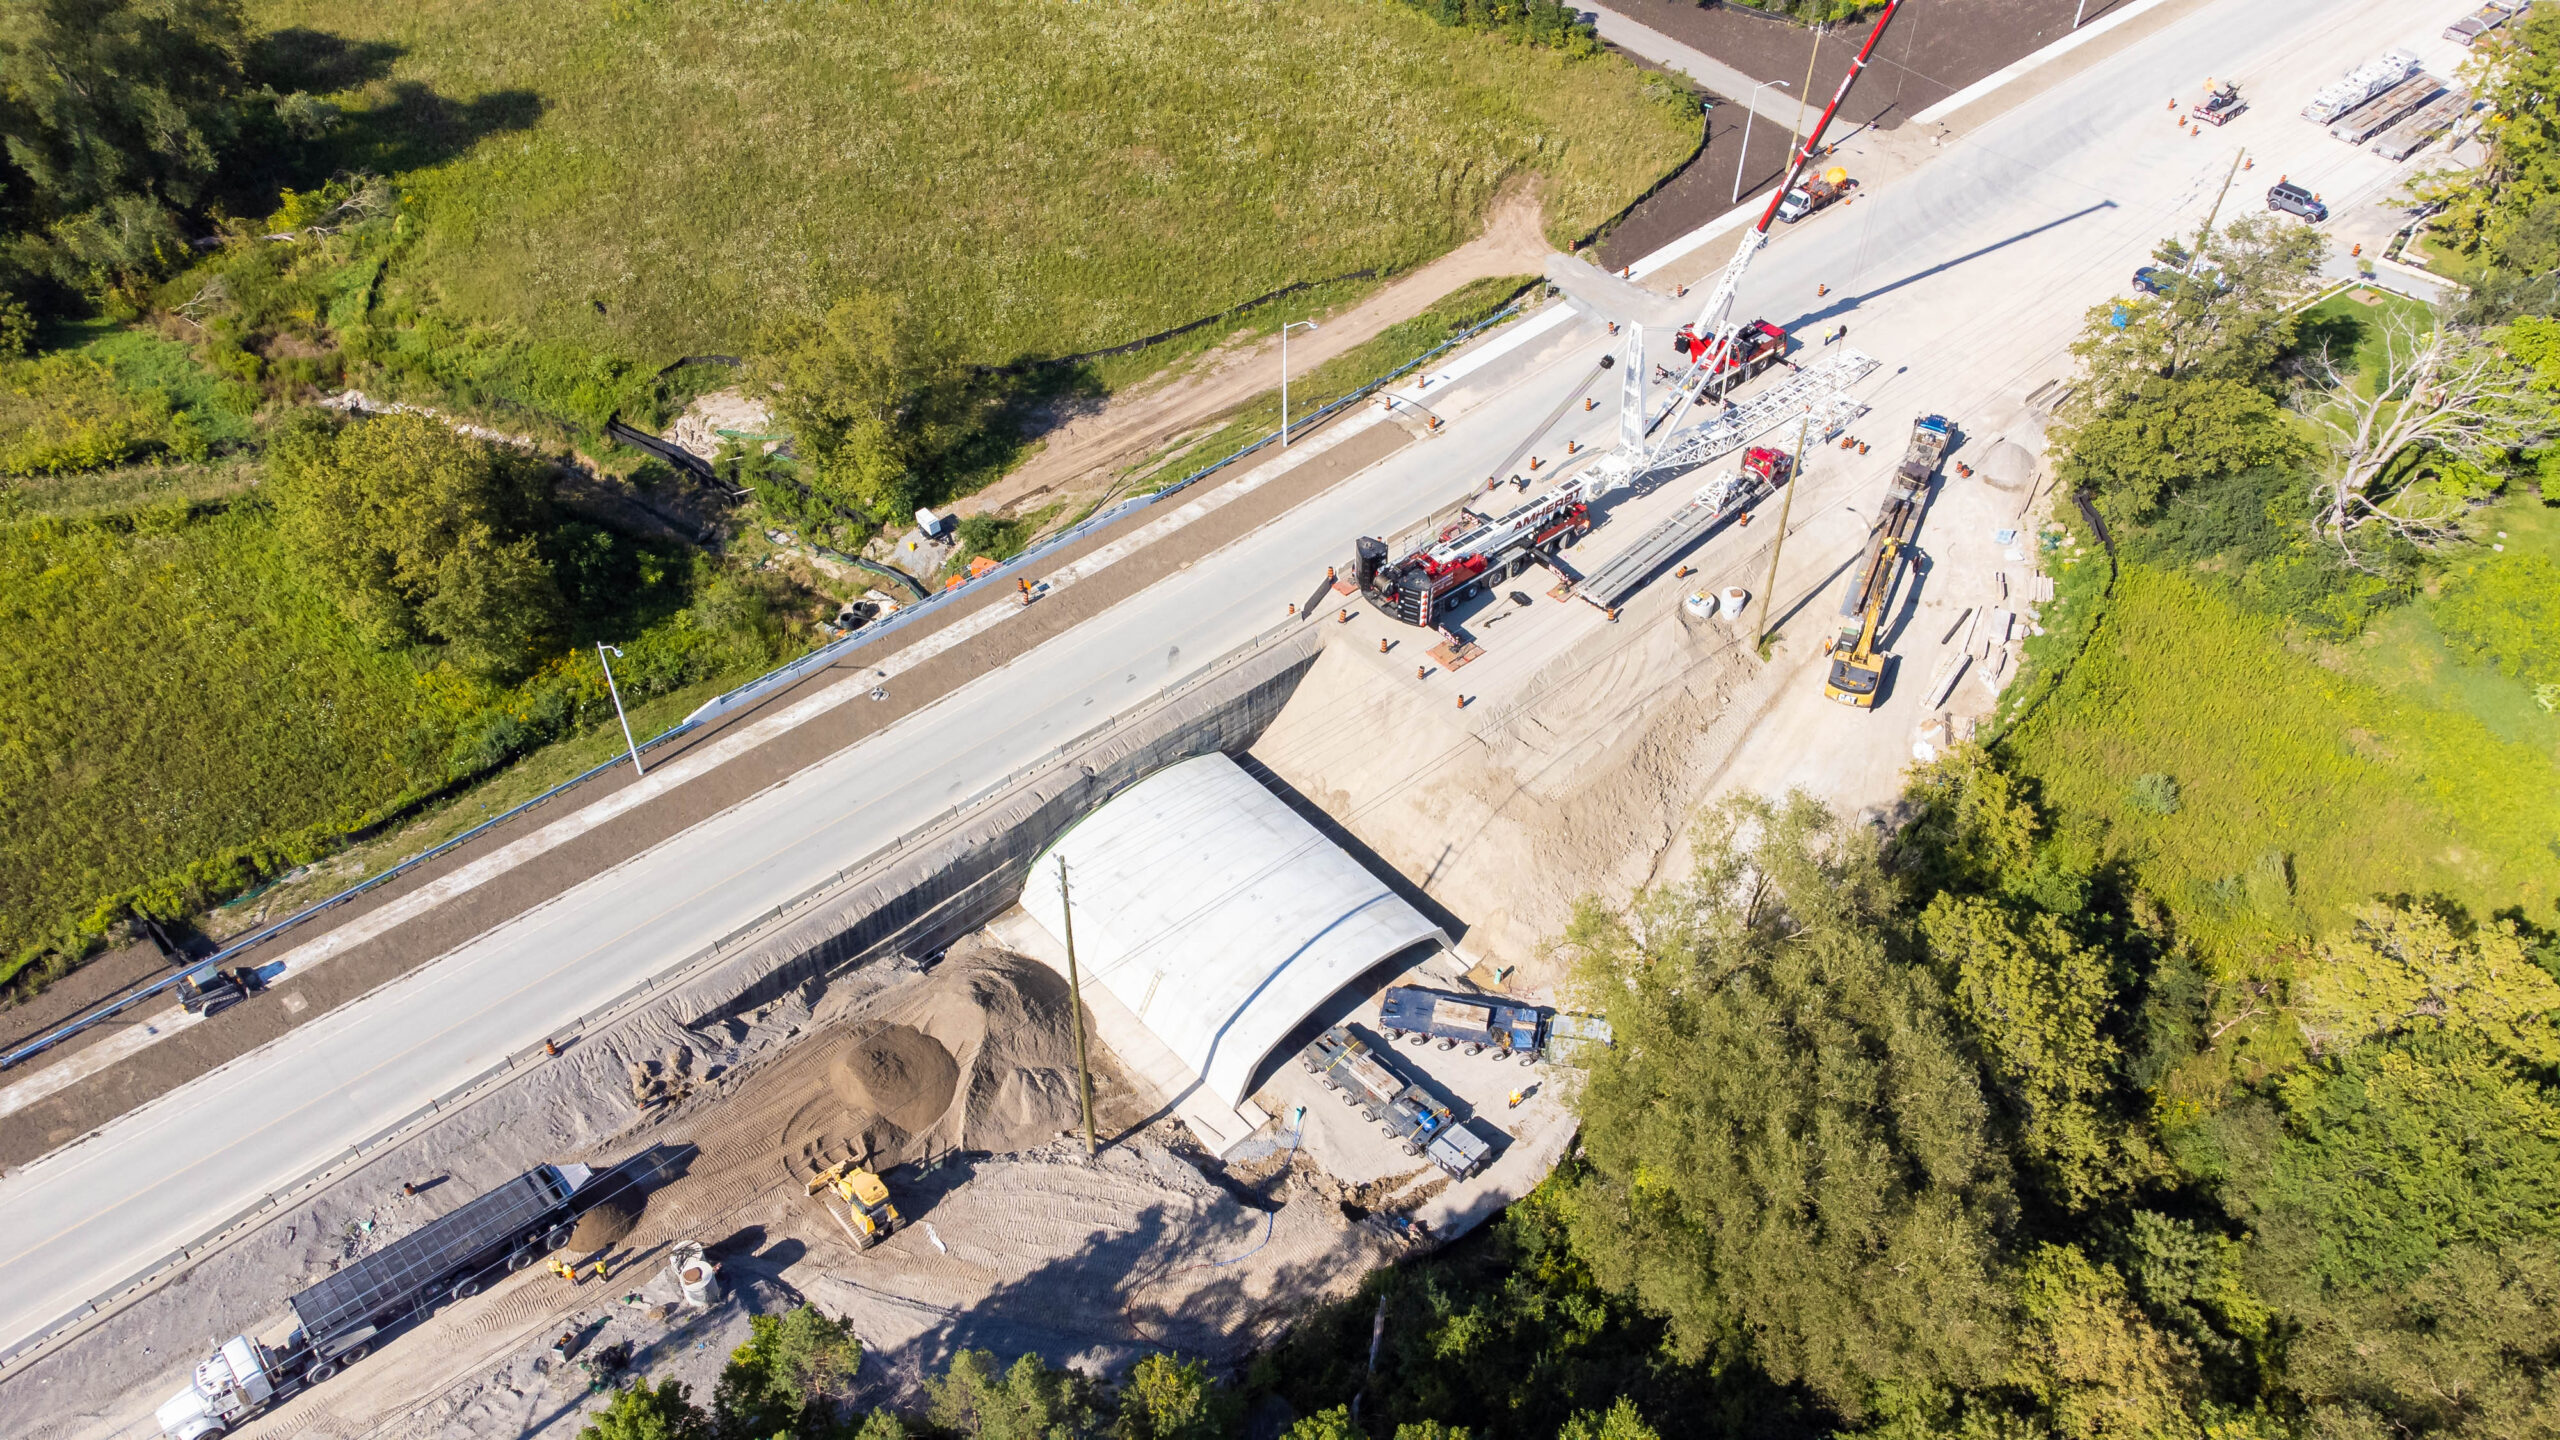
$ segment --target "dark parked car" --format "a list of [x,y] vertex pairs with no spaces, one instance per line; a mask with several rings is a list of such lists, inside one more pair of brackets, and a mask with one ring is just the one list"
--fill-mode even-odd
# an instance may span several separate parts
[[2160,295],[2166,286],[2175,280],[2175,273],[2158,267],[2145,266],[2134,272],[2132,282],[2135,288],[2147,294]]
[[2329,214],[2327,207],[2314,194],[2303,187],[2286,181],[2281,181],[2268,191],[2267,204],[2269,209],[2292,214],[2317,223],[2327,220]]

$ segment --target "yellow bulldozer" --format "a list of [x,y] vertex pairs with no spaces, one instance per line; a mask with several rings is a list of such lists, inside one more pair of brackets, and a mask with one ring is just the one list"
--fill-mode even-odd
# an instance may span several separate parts
[[838,1216],[858,1250],[876,1245],[904,1223],[881,1176],[850,1158],[822,1168],[815,1168],[804,1189],[812,1198],[828,1190],[844,1201],[850,1212],[850,1221]]

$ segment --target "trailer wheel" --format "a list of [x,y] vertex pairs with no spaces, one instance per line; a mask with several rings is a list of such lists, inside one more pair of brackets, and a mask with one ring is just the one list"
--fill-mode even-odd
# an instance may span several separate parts
[[474,1275],[465,1277],[454,1284],[451,1293],[451,1298],[456,1301],[467,1299],[479,1294],[483,1288],[480,1276]]
[[304,1371],[304,1381],[315,1386],[335,1377],[340,1368],[339,1362],[333,1359],[324,1359],[316,1362]]
[[1421,1147],[1409,1141],[1402,1146],[1405,1154],[1409,1156],[1419,1156],[1422,1152]]
[[1398,1041],[1404,1038],[1406,1032],[1398,1028],[1389,1027],[1385,1029],[1385,1035],[1390,1042]]
[[341,1366],[354,1364],[366,1358],[370,1352],[370,1343],[360,1343],[351,1347],[336,1358]]
[[1467,1054],[1471,1057],[1481,1055],[1486,1047],[1479,1043],[1470,1043],[1467,1048]]
[[532,1263],[535,1251],[529,1246],[517,1249],[510,1253],[505,1263],[505,1270],[510,1273],[522,1270]]
[[566,1247],[570,1241],[574,1228],[572,1224],[564,1222],[552,1228],[543,1238],[543,1248],[548,1251],[556,1251]]
[[1457,1043],[1453,1036],[1441,1040],[1438,1048],[1444,1051],[1453,1050]]
[[1534,1054],[1521,1057],[1518,1063],[1524,1068],[1532,1067],[1536,1064],[1537,1058]]

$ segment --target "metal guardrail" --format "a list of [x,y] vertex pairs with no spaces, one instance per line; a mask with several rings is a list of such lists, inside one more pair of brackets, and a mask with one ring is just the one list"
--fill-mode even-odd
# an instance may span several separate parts
[[[839,639],[705,703],[684,720],[637,746],[645,753],[825,668],[858,650],[1017,573],[1059,548],[1155,505],[1277,441],[1277,429],[1150,495],[1130,497],[1035,545],[1012,560],[964,584],[907,607],[885,621]],[[160,980],[116,998],[0,1056],[1,1074],[136,1006],[172,991],[183,979],[207,974],[259,945],[382,886],[628,761],[628,754],[619,754],[478,825],[322,900]],[[1309,429],[1451,348],[1520,313],[1518,301],[1289,425],[1293,435]]]
[[[1139,717],[1147,715],[1262,654],[1279,637],[1306,624],[1310,617],[1302,615],[1277,623],[1161,688],[1140,706],[1106,717],[901,833],[860,860],[807,887],[593,1009],[565,1023],[566,1033],[587,1034],[622,1018],[637,1004],[698,978],[706,968],[777,921],[806,908],[860,875],[896,862],[904,850]],[[311,1192],[451,1108],[506,1080],[544,1051],[537,1044],[504,1059],[432,1099],[298,1179],[272,1191],[190,1241],[73,1308],[0,1353],[0,1375],[61,1337],[64,1331],[136,1293],[181,1264],[235,1238],[244,1225]]]

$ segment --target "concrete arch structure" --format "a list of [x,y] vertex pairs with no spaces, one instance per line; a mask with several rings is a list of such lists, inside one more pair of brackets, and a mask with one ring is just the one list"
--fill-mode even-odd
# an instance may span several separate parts
[[1103,804],[1036,857],[1021,905],[1049,934],[1063,941],[1066,927],[1057,876],[1063,859],[1072,899],[1075,948],[1085,985],[1102,984],[1229,1106],[1242,1103],[1269,1051],[1333,993],[1382,961],[1425,941],[1448,942],[1442,931],[1224,754],[1214,752],[1160,770]]

